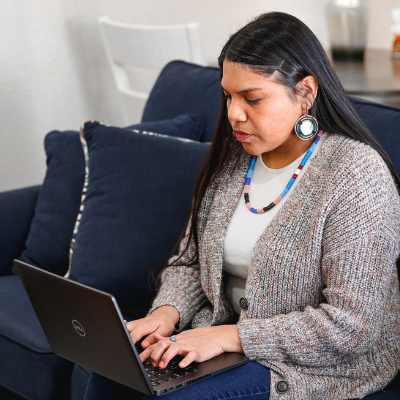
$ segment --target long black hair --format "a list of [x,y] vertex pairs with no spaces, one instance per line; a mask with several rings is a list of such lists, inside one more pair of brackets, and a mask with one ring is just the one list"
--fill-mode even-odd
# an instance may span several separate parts
[[[386,163],[400,192],[400,179],[393,164],[383,149],[362,121],[350,102],[322,46],[316,37],[306,25],[294,16],[279,12],[270,12],[259,16],[231,36],[221,51],[218,62],[222,80],[223,72],[223,62],[226,60],[244,65],[253,71],[280,82],[294,96],[298,94],[296,86],[304,77],[312,75],[318,83],[318,91],[309,113],[316,118],[321,130],[346,136],[367,144],[377,151]],[[172,265],[178,265],[182,256],[187,253],[189,243],[193,241],[195,245],[195,251],[185,265],[194,265],[198,260],[198,250],[197,227],[199,209],[207,188],[215,176],[221,171],[237,150],[237,143],[232,132],[232,128],[227,117],[227,102],[223,99],[216,131],[210,151],[202,167],[194,192],[194,198],[187,226],[180,239],[187,235],[186,247],[181,255]]]

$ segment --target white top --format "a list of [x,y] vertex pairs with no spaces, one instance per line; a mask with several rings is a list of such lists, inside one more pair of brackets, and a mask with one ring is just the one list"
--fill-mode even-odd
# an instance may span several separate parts
[[[263,214],[256,214],[249,211],[244,200],[244,190],[228,227],[224,245],[224,253],[223,270],[228,273],[226,292],[227,299],[239,315],[241,311],[239,303],[240,298],[244,296],[245,287],[253,250],[258,239],[274,218],[299,182],[306,171],[312,159],[318,152],[327,136],[323,134],[312,155],[286,195],[275,207]],[[268,205],[280,195],[299,166],[305,153],[289,165],[280,169],[271,169],[264,164],[260,154],[257,158],[250,183],[250,202],[253,208],[262,208]]]

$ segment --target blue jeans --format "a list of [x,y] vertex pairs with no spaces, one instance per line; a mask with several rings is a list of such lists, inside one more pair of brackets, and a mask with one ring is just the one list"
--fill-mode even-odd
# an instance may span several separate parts
[[[160,400],[186,400],[190,399],[203,400],[219,400],[243,398],[246,400],[268,400],[270,391],[270,370],[254,361],[250,361],[245,365],[234,369],[199,382],[160,397]],[[94,373],[91,373],[84,400],[147,400],[156,398],[148,396]]]

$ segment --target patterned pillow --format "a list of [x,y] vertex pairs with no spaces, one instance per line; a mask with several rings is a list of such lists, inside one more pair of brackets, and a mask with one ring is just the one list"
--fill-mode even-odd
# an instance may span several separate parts
[[90,122],[85,124],[81,131],[81,140],[86,158],[86,173],[81,212],[77,220],[71,250],[70,278],[82,283],[110,293],[116,297],[121,308],[133,312],[146,312],[150,304],[153,294],[149,282],[149,273],[153,267],[166,263],[184,225],[189,212],[194,187],[198,173],[209,148],[209,144],[157,134],[106,126],[96,122]]

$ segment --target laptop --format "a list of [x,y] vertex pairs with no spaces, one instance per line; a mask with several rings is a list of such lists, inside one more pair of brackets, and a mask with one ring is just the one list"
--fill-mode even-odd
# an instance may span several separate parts
[[242,365],[248,362],[248,358],[240,353],[224,353],[208,361],[190,364],[187,368],[179,368],[178,363],[182,358],[174,358],[165,369],[154,367],[148,359],[143,364],[138,355],[142,348],[133,343],[115,298],[110,294],[67,279],[17,260],[13,260],[16,268],[49,343],[54,353],[86,368],[145,394],[159,396],[184,387]]

